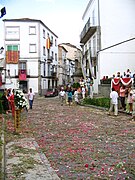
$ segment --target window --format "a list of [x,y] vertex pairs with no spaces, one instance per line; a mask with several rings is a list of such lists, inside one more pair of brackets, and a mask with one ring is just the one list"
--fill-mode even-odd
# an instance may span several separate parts
[[52,88],[54,88],[54,80],[52,80]]
[[29,34],[31,35],[35,35],[36,33],[36,27],[34,26],[30,26],[29,29]]
[[8,26],[5,28],[6,30],[5,29],[6,33],[6,39],[10,39],[19,40],[20,38],[20,27],[19,26],[15,26],[9,27]]
[[97,37],[93,36],[93,54],[95,57],[96,53],[96,38]]
[[50,80],[48,80],[48,89],[50,89]]
[[55,53],[55,61],[57,61],[57,53]]
[[52,50],[51,54],[52,52],[52,59],[54,59],[54,52]]
[[55,46],[57,46],[57,40],[55,38]]
[[96,68],[97,69],[95,65],[94,67],[94,75],[96,78],[97,74],[96,72],[97,72]]
[[91,40],[89,40],[89,52],[91,56]]
[[85,53],[87,50],[87,44],[85,44]]
[[44,78],[46,75],[46,64],[44,62]]
[[53,44],[53,36],[51,36],[51,40],[50,41],[52,46]]
[[46,55],[45,50],[45,46],[43,46],[43,55],[45,56]]
[[36,44],[30,44],[29,47],[29,52],[32,53],[36,53]]
[[19,65],[19,69],[22,70],[26,70],[26,62],[20,62]]
[[43,28],[43,37],[45,40],[45,30]]
[[92,13],[92,25],[95,25],[95,10],[93,10]]
[[48,76],[50,76],[51,71],[50,64],[48,64]]
[[47,38],[49,38],[49,33],[47,33]]

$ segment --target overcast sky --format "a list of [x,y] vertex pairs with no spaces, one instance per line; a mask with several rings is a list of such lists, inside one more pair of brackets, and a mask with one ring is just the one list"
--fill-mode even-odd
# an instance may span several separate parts
[[[3,23],[2,19],[26,18],[29,18],[38,19],[44,22],[44,24],[50,28],[59,38],[59,43],[70,43],[74,45],[79,45],[80,37],[79,37],[83,27],[82,20],[82,16],[89,1],[90,0],[0,0],[0,5],[5,6],[6,8],[7,13],[4,17],[0,19],[0,26],[4,24]],[[0,36],[1,34],[1,29],[0,31]]]

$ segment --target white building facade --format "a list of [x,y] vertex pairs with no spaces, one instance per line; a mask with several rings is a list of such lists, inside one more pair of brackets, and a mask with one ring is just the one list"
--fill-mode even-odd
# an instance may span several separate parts
[[135,13],[135,0],[90,0],[85,10],[82,18],[84,23],[84,27],[81,33],[80,37],[80,41],[83,51],[82,68],[84,77],[89,76],[94,77],[94,92],[98,94],[98,85],[100,84],[100,80],[105,76],[110,77],[118,72],[122,74],[128,69],[133,73],[135,73],[135,25],[134,21]]
[[66,85],[68,81],[67,70],[67,56],[66,56],[68,51],[62,46],[60,44],[58,47],[58,77],[59,81],[58,82],[59,86],[64,85]]
[[57,42],[58,38],[42,21],[33,19],[24,18],[20,19],[4,19],[5,40],[4,45],[5,43],[5,59],[6,79],[5,88],[15,88],[19,87],[27,92],[31,87],[35,93],[42,95],[48,89],[57,87],[58,77],[57,79],[58,49]]
[[78,70],[80,62],[81,56],[81,50],[74,45],[73,45],[69,43],[63,43],[59,45],[61,46],[67,50],[66,57],[66,71],[67,77],[66,84],[71,84],[71,85],[73,84],[75,80],[74,77],[75,72]]

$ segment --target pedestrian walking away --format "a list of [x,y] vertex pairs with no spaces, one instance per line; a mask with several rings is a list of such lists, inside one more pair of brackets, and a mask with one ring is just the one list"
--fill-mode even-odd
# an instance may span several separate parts
[[73,96],[72,91],[73,90],[69,89],[68,94],[68,99],[69,107],[71,105]]
[[118,94],[113,87],[112,90],[110,94],[111,102],[109,111],[109,115],[111,115],[111,113],[113,110],[114,108],[114,115],[117,116],[118,114]]
[[33,105],[35,94],[32,90],[32,88],[31,89],[30,87],[29,92],[28,94],[29,106],[31,110]]

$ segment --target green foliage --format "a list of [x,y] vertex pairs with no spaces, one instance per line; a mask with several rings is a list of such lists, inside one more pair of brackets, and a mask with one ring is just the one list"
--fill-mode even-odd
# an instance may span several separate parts
[[79,88],[80,86],[81,85],[77,82],[73,84],[73,88]]
[[83,104],[92,105],[103,107],[108,108],[110,107],[110,99],[108,98],[92,98],[94,99],[89,98],[85,98],[83,101]]

